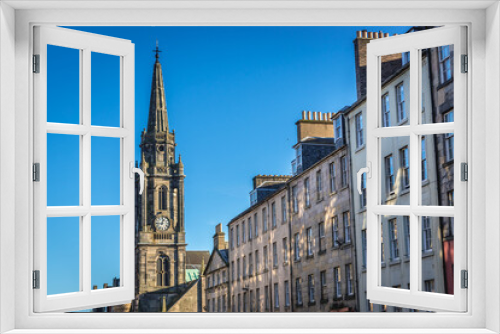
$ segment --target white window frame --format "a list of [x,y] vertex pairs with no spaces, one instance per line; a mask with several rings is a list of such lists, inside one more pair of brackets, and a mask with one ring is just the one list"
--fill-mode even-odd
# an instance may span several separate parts
[[[367,46],[367,114],[376,116],[367,118],[368,124],[367,159],[372,177],[368,179],[367,187],[371,193],[368,197],[367,214],[368,251],[367,284],[367,294],[371,302],[393,306],[462,312],[467,310],[467,289],[461,289],[460,280],[461,270],[467,270],[467,183],[460,181],[460,163],[467,162],[466,114],[467,116],[467,74],[461,72],[457,65],[454,72],[455,119],[454,123],[421,124],[420,102],[420,84],[422,56],[420,50],[443,45],[455,45],[455,62],[460,63],[460,55],[466,53],[466,27],[452,26],[376,40]],[[454,295],[424,293],[422,287],[421,232],[421,216],[448,217],[455,217],[454,256]],[[454,166],[456,200],[455,204],[460,203],[454,207],[446,206],[423,206],[418,191],[421,187],[421,159],[420,148],[422,135],[436,134],[454,132],[455,136],[455,158],[457,162]],[[420,245],[410,249],[412,259],[417,259],[410,262],[410,289],[396,289],[382,286],[380,259],[381,255],[380,238],[380,229],[370,227],[379,225],[384,215],[394,216],[399,215],[410,215],[410,239],[412,245]],[[411,71],[409,125],[386,128],[382,126],[380,109],[381,105],[380,96],[380,58],[385,55],[403,52],[410,49]],[[409,168],[415,172],[409,175],[410,195],[410,205],[383,205],[385,202],[380,194],[381,184],[381,167],[380,146],[383,138],[410,136],[409,155]],[[393,255],[391,246],[391,261]]]
[[[169,3],[158,3],[158,8],[148,10],[149,2],[136,3],[137,9],[126,9],[131,2],[82,2],[79,8],[68,2],[50,3],[46,1],[26,2],[11,1],[0,3],[0,68],[2,72],[0,79],[0,178],[2,184],[0,191],[0,238],[2,247],[0,253],[2,305],[14,305],[14,307],[0,307],[1,332],[30,328],[30,333],[42,333],[43,329],[62,328],[69,334],[86,327],[88,333],[105,333],[127,329],[129,333],[138,333],[147,328],[164,328],[164,314],[116,314],[112,317],[102,314],[33,314],[32,309],[31,287],[32,251],[26,236],[31,235],[32,225],[30,172],[32,147],[29,133],[32,129],[31,72],[31,27],[34,22],[52,25],[56,22],[62,22],[66,25],[152,25],[194,25],[356,25],[362,20],[364,24],[388,24],[423,25],[468,23],[470,37],[469,50],[475,57],[470,57],[468,66],[476,74],[467,78],[471,88],[467,105],[473,109],[467,117],[477,119],[467,125],[472,137],[469,143],[472,155],[469,167],[470,190],[469,217],[474,219],[475,228],[468,245],[469,267],[468,311],[464,313],[414,313],[374,317],[370,314],[335,314],[335,323],[331,320],[332,314],[276,314],[271,317],[260,316],[244,317],[237,314],[215,318],[204,314],[169,314],[169,323],[179,327],[192,326],[203,319],[203,327],[216,329],[227,326],[234,332],[239,328],[267,327],[272,332],[284,328],[303,328],[306,321],[310,332],[320,328],[331,328],[351,324],[353,315],[364,327],[352,333],[380,333],[396,327],[399,333],[411,333],[417,328],[422,332],[449,332],[462,327],[469,333],[492,333],[500,331],[500,303],[494,291],[498,291],[500,260],[489,261],[487,268],[484,259],[485,253],[497,254],[500,250],[497,222],[500,218],[500,209],[497,204],[500,200],[498,167],[500,137],[484,135],[498,133],[500,73],[497,50],[500,46],[498,29],[500,22],[498,2],[449,2],[437,0],[432,3],[409,1],[394,3],[378,1],[369,8],[362,2],[332,1],[319,10],[314,2],[295,2],[293,6],[282,1],[271,10],[260,3],[249,3],[245,9],[237,4],[215,6],[213,1],[204,2],[205,7],[177,8]],[[139,321],[145,329],[133,330]],[[486,61],[490,64],[487,71],[483,71]],[[18,189],[12,197],[12,189]],[[110,9],[102,12],[103,6]],[[489,152],[487,156],[480,152]]]
[[[135,224],[134,195],[135,177],[132,170],[134,166],[134,112],[134,45],[130,41],[76,31],[64,28],[37,26],[34,30],[34,52],[40,56],[39,73],[34,74],[34,143],[34,161],[39,163],[40,169],[39,182],[34,183],[34,270],[39,270],[39,289],[34,289],[34,312],[63,311],[79,310],[105,305],[116,305],[130,302],[134,297],[135,252],[134,237]],[[80,73],[79,84],[80,108],[80,124],[68,124],[47,122],[47,48],[48,44],[79,51]],[[79,217],[79,290],[76,292],[47,295],[47,222],[49,217]],[[78,136],[80,144],[79,175],[79,206],[47,206],[47,134],[67,134]],[[97,52],[118,56],[120,60],[120,127],[94,126],[91,122],[91,52]],[[91,284],[91,226],[98,229],[98,224],[91,223],[92,216],[107,216],[120,215],[120,286],[112,289],[103,289],[93,290]],[[120,205],[91,205],[91,139],[97,136],[101,138],[118,138],[120,142],[120,169],[116,171],[120,179]]]

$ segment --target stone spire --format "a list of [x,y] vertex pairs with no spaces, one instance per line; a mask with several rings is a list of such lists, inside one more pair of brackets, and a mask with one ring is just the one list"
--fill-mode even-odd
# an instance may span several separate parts
[[149,133],[168,132],[168,121],[164,85],[161,65],[159,61],[159,54],[161,51],[158,47],[158,41],[155,50],[154,49],[156,61],[154,65],[151,92],[150,104],[147,130]]

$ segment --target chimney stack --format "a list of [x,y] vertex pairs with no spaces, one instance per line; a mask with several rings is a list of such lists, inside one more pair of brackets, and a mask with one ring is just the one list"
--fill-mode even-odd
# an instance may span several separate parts
[[222,229],[222,223],[219,223],[216,227],[216,232],[213,238],[214,240],[214,249],[220,250],[227,249],[227,242],[225,239],[225,234]]
[[[383,31],[375,32],[368,32],[364,30],[356,32],[356,38],[354,41],[355,63],[356,77],[357,99],[360,99],[366,95],[366,60],[367,44],[373,39],[389,37],[389,33],[384,33]],[[391,75],[402,66],[401,54],[395,54],[382,57],[382,80]]]

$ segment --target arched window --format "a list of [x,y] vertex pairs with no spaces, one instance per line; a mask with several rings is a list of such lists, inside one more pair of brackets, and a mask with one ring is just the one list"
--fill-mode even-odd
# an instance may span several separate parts
[[159,191],[159,209],[162,210],[167,210],[167,188],[164,186],[162,186]]
[[169,261],[167,256],[163,255],[162,255],[157,258],[156,264],[157,268],[156,270],[157,282],[157,286],[169,286]]

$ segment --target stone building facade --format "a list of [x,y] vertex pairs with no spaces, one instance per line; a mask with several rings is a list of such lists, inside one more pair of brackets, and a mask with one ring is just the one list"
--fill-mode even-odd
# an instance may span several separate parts
[[[409,139],[404,137],[383,138],[381,144],[381,196],[383,205],[408,205],[410,191],[419,191],[422,205],[439,205],[437,155],[435,154],[436,136],[422,136],[420,144],[422,148],[421,161],[422,185],[421,189],[409,189],[409,175],[418,171],[409,171]],[[381,286],[405,289],[409,289],[410,278],[409,235],[409,217],[399,216],[383,216],[381,224],[383,253],[381,258],[382,276]],[[381,120],[384,126],[403,126],[409,123],[409,87],[410,63],[406,54],[396,54],[382,58],[382,80],[381,84],[382,110]],[[422,252],[422,290],[444,293],[445,289],[442,231],[438,217],[422,217],[421,222],[423,239]],[[356,171],[366,166],[365,138],[366,134],[366,76],[357,76],[358,100],[350,106],[342,109],[339,113],[346,124],[348,145],[350,149],[352,170]],[[362,182],[364,194],[359,196],[357,192],[352,194],[353,212],[355,220],[358,272],[358,294],[360,298],[360,311],[414,311],[382,305],[372,305],[366,298],[366,189],[366,180],[363,176]],[[433,122],[432,86],[429,74],[432,70],[429,61],[429,54],[426,49],[422,54],[422,101],[421,120],[424,124]],[[358,32],[354,41],[356,64],[366,64],[366,45],[371,39],[389,37],[381,32],[364,32]],[[352,173],[352,182],[356,182],[356,173]],[[356,73],[364,71],[356,67]]]
[[229,287],[229,271],[228,246],[227,242],[225,239],[225,234],[222,230],[222,224],[218,224],[216,227],[216,232],[214,236],[214,247],[212,253],[204,270],[202,276],[204,291],[204,303],[203,312],[228,312],[230,304],[229,301],[230,296]]
[[300,312],[327,311],[356,311],[355,265],[353,227],[350,214],[350,201],[349,152],[343,141],[335,142],[333,138],[333,126],[330,120],[331,114],[304,112],[302,119],[297,122],[296,158],[293,162],[295,175],[291,177],[258,175],[254,180],[254,193],[261,191],[258,186],[268,181],[273,183],[274,191],[252,205],[228,223],[229,235],[230,303],[232,312]]

